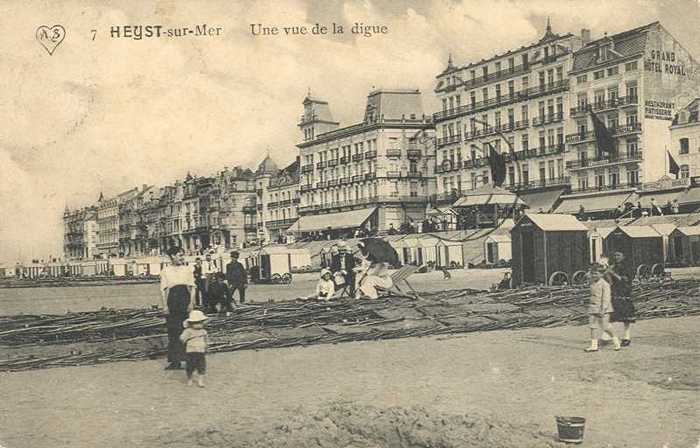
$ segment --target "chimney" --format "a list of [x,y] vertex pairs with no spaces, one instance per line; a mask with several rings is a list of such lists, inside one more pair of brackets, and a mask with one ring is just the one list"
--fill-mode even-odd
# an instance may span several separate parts
[[582,30],[581,28],[581,36],[582,44],[585,45],[590,42],[591,42],[591,33],[590,29],[583,28]]

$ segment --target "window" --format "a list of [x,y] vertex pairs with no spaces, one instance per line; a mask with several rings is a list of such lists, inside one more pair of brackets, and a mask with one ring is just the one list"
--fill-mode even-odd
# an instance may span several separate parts
[[557,144],[560,150],[563,149],[564,145],[564,132],[563,128],[558,128],[557,131]]
[[688,154],[689,152],[689,139],[687,138],[682,138],[679,140],[680,144],[680,149],[679,153],[682,154]]
[[442,99],[443,111],[447,111],[448,108],[447,103],[448,105],[447,99],[448,98],[444,98]]
[[514,125],[515,119],[514,115],[514,111],[512,108],[507,110],[508,122],[509,127],[512,128]]
[[545,116],[545,103],[544,101],[540,101],[538,104],[539,116],[539,120],[540,118],[541,122],[544,122]]
[[500,129],[501,125],[501,115],[500,111],[496,111],[494,115],[495,119],[495,123],[494,124],[495,128]]
[[449,109],[451,112],[454,108],[454,97],[450,97],[449,100]]
[[501,71],[501,63],[500,61],[495,63],[495,71],[496,73],[500,73]]
[[508,60],[508,68],[511,73],[514,71],[514,58],[512,57],[511,56]]
[[508,93],[510,98],[512,98],[514,96],[515,92],[514,82],[515,81],[511,80],[509,81],[508,82]]
[[600,109],[604,107],[605,101],[605,91],[603,90],[596,90],[594,94],[594,104],[597,109]]
[[583,110],[587,109],[587,94],[585,93],[579,93],[577,97],[577,102],[579,110]]
[[545,85],[545,73],[544,71],[540,71],[539,74],[539,85],[541,89],[544,89]]
[[689,166],[685,164],[680,166],[680,177],[686,179],[684,178],[689,178]]
[[529,165],[526,163],[525,162],[522,166],[522,183],[525,184],[529,183]]
[[497,101],[499,101],[501,96],[501,86],[500,84],[496,84],[495,88],[495,92]]
[[637,125],[638,121],[637,110],[629,112],[628,113],[626,117],[626,122],[628,126],[632,126]]
[[625,64],[625,71],[627,72],[631,71],[635,71],[638,69],[638,65],[637,61],[632,61],[634,62],[629,62]]
[[529,149],[529,138],[528,134],[523,134],[521,138],[521,141],[522,151],[528,151]]
[[593,73],[594,79],[596,80],[604,78],[605,73],[604,70],[600,70]]
[[635,99],[635,101],[638,95],[638,91],[637,82],[633,81],[626,84],[626,95],[628,98],[628,100]]
[[551,180],[555,179],[555,162],[554,160],[550,160],[548,163],[548,170],[549,180]]
[[483,66],[482,69],[483,78],[485,81],[488,77],[488,66]]
[[595,178],[596,184],[596,188],[601,189],[605,187],[605,176],[602,174],[596,174]]
[[615,188],[620,185],[619,184],[619,172],[615,171],[611,171],[609,174],[609,183],[610,187]]
[[619,87],[615,86],[614,87],[610,87],[607,92],[608,98],[609,101],[611,106],[613,106],[617,105],[619,94],[618,88]]
[[578,177],[578,189],[581,190],[587,190],[588,188],[588,177],[584,175]]
[[529,78],[528,76],[525,76],[521,78],[522,89],[523,94],[524,92],[525,94],[529,87]]
[[547,110],[548,120],[552,120],[554,115],[555,110],[554,107],[554,100],[552,99],[548,99],[547,102]]
[[545,151],[546,143],[546,137],[545,132],[546,131],[543,130],[539,131],[539,150],[541,154]]
[[582,74],[584,75],[578,75],[576,79],[578,84],[586,83],[588,79],[587,78],[587,74]]
[[540,182],[544,182],[546,178],[546,166],[544,161],[540,161],[542,162],[539,162],[539,178]]
[[511,165],[510,164],[507,168],[508,176],[508,181],[510,185],[514,185],[515,183],[515,176],[514,167]]
[[488,99],[488,88],[483,88],[482,90],[482,94],[483,100],[485,103]]
[[556,100],[556,107],[557,119],[561,119],[563,116],[563,98],[561,97],[557,97]]
[[525,67],[527,67],[529,63],[528,58],[528,54],[523,54],[522,57],[522,65]]
[[523,105],[521,109],[521,119],[523,122],[527,122],[529,120],[528,113],[528,107],[527,105]]
[[470,94],[470,101],[472,108],[474,108],[476,103],[476,95],[475,91],[471,91]]
[[417,197],[418,195],[418,183],[416,182],[411,182],[410,185],[410,196],[413,197]]
[[558,82],[562,81],[563,79],[563,68],[564,67],[560,66],[556,68],[556,78]]
[[549,69],[547,72],[547,82],[550,86],[554,84],[554,71],[553,69]]
[[637,170],[631,170],[627,172],[627,181],[630,186],[634,186],[638,184],[639,182],[639,171]]
[[619,67],[617,66],[613,66],[615,67],[609,67],[607,70],[607,76],[613,76],[618,74],[619,72]]

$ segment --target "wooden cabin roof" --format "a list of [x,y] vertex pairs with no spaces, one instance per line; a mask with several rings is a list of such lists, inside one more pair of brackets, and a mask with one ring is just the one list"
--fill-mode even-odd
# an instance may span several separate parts
[[563,214],[546,214],[528,213],[520,220],[519,220],[515,227],[518,228],[525,218],[527,218],[543,231],[582,231],[587,232],[588,228],[582,223],[577,220],[573,215]]

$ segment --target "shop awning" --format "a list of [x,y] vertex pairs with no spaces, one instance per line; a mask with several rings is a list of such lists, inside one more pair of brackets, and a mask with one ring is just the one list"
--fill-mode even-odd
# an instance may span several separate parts
[[556,213],[563,213],[574,214],[579,212],[581,206],[584,207],[585,212],[594,212],[612,210],[616,209],[618,206],[623,205],[627,202],[636,203],[636,196],[634,192],[626,191],[627,192],[610,193],[602,195],[588,196],[562,196],[562,201],[556,209]]
[[564,193],[565,189],[553,189],[553,190],[525,193],[520,194],[519,197],[529,206],[530,211],[537,212],[541,209],[543,213],[547,213],[551,211],[557,203],[560,197]]
[[307,232],[327,230],[346,229],[356,228],[362,226],[371,216],[376,211],[377,207],[326,214],[302,216],[288,230],[292,232]]
[[677,230],[684,235],[689,236],[700,236],[700,226],[684,226],[682,227],[678,227]]
[[680,204],[698,204],[700,207],[700,187],[695,187],[683,192],[678,198]]
[[440,208],[434,208],[430,210],[426,213],[428,216],[436,216],[453,215],[457,215],[457,214],[452,208],[448,207],[442,207]]
[[453,204],[453,207],[466,207],[488,205],[502,205],[506,206],[525,205],[525,203],[513,193],[503,188],[487,185],[465,193]]

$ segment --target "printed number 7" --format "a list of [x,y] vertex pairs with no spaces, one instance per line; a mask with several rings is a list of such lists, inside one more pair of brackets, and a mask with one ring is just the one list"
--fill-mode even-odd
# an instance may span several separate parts
[[92,31],[91,29],[92,35],[92,40],[94,41],[95,39],[97,30],[93,29]]

